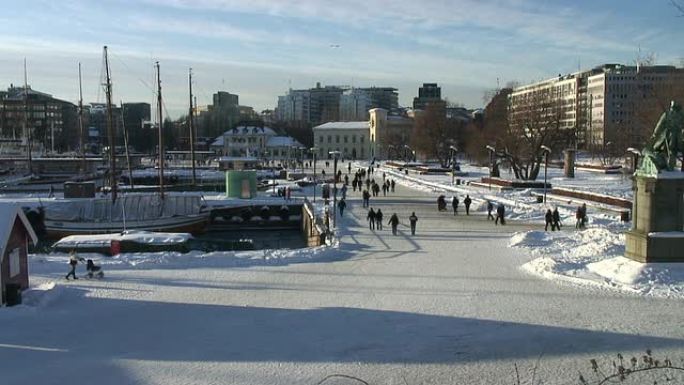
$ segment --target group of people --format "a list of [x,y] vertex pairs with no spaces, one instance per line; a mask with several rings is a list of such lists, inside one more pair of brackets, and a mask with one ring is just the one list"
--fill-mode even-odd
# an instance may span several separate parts
[[[551,226],[551,231],[560,230],[562,224],[560,214],[557,207],[553,209],[555,210],[548,209],[545,215],[545,231],[548,231],[548,227]],[[581,204],[583,205],[578,206],[575,213],[576,220],[575,229],[583,229],[586,227],[587,219],[587,207],[585,203]]]
[[[491,201],[487,200],[487,219],[494,221],[495,225],[502,224],[500,225],[505,225],[505,207],[503,203],[499,203],[496,208],[496,218],[492,214],[494,211],[494,205]],[[446,211],[447,209],[446,199],[444,195],[439,195],[437,202],[439,211]],[[459,204],[461,203],[456,195],[451,198],[451,203],[454,216],[458,215]],[[472,203],[472,199],[467,193],[463,201],[466,215],[469,215]]]
[[[369,229],[374,230],[383,230],[383,215],[382,210],[378,208],[376,212],[373,208],[370,208],[368,212],[367,219],[369,223]],[[388,223],[391,227],[392,232],[393,236],[398,234],[398,226],[400,222],[398,215],[394,212],[389,219]],[[411,216],[409,216],[409,220],[411,232],[411,235],[415,235],[417,220],[418,222],[418,218],[415,213],[416,212],[412,212]]]

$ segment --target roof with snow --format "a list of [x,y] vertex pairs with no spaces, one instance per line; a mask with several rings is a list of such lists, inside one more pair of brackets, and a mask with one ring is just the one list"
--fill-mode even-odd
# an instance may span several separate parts
[[37,243],[38,239],[32,227],[22,209],[17,204],[8,202],[1,202],[0,207],[0,262],[5,252],[5,248],[10,237],[16,218],[19,217],[29,236],[29,237],[34,244]]
[[266,147],[303,147],[303,144],[302,144],[293,138],[289,136],[273,136],[268,139],[266,143]]
[[215,139],[211,146],[217,146],[221,147],[224,146],[224,137],[229,136],[257,135],[274,136],[278,134],[272,129],[268,127],[248,126],[238,126],[234,128],[226,131],[220,136]]
[[369,129],[369,121],[347,121],[345,122],[330,122],[317,126],[312,129],[317,130],[338,130],[343,129],[341,130],[348,129]]

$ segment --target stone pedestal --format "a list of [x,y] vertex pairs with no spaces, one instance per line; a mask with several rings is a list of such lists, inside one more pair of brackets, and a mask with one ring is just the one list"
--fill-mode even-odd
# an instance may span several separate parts
[[574,175],[575,166],[576,154],[576,150],[572,149],[566,149],[564,152],[565,159],[564,160],[564,173],[565,177],[574,178],[575,174]]
[[664,172],[655,176],[635,176],[635,184],[633,214],[633,228],[626,233],[626,245],[625,256],[634,260],[642,262],[684,262],[684,173],[678,172]]

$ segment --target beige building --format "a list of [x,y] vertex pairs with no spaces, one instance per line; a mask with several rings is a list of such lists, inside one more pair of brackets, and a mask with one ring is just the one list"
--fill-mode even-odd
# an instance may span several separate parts
[[684,68],[677,68],[673,66],[628,66],[617,64],[608,64],[586,71],[582,71],[515,88],[509,97],[509,119],[513,124],[532,109],[538,111],[547,107],[550,100],[556,105],[551,113],[558,114],[561,127],[575,132],[578,148],[602,148],[611,142],[615,143],[619,139],[622,145],[640,145],[643,140],[643,132],[655,123],[639,117],[647,107],[655,110],[663,108],[659,105],[668,101],[656,99],[681,98],[684,90]]
[[350,122],[330,122],[317,126],[313,128],[314,141],[314,145],[317,149],[317,157],[320,159],[326,159],[330,157],[328,152],[335,151],[339,151],[342,157],[348,159],[368,159],[370,154],[369,149],[369,125],[368,121],[352,121]]
[[370,158],[373,158],[382,160],[397,157],[404,145],[408,144],[413,130],[414,120],[407,117],[396,115],[388,115],[387,109],[378,108],[369,110],[370,120],[369,124],[370,132]]

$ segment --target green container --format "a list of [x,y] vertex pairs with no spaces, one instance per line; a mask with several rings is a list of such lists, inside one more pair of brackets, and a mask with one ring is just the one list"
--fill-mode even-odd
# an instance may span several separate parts
[[226,171],[226,196],[229,197],[245,199],[250,199],[256,197],[257,191],[257,184],[256,171],[252,170],[242,170],[238,171],[232,170],[230,171]]

